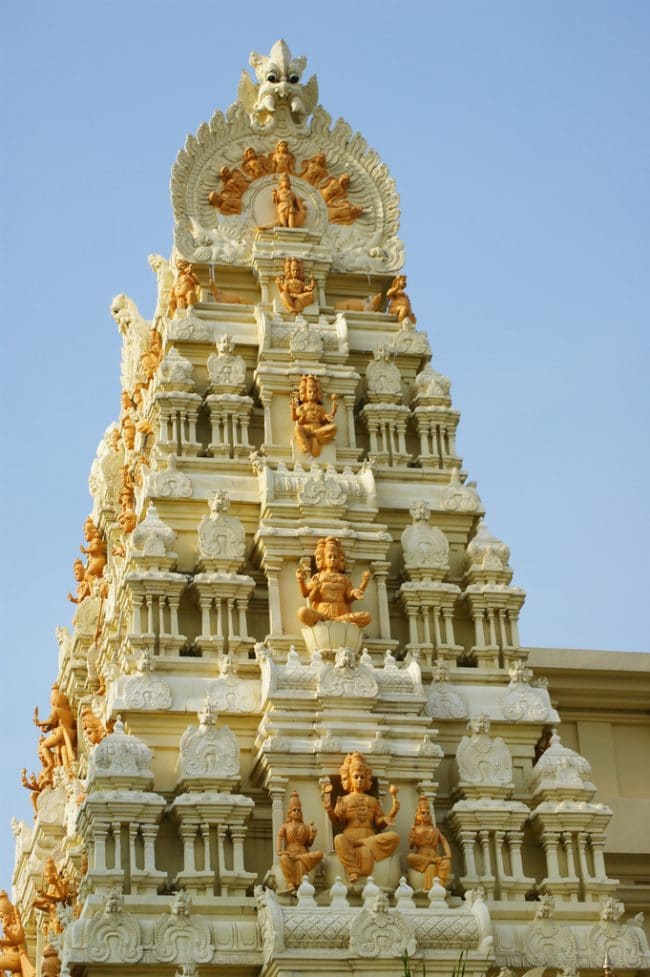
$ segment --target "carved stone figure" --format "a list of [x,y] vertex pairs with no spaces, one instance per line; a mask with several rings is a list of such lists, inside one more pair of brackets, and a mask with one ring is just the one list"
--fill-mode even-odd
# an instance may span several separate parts
[[337,177],[332,176],[321,188],[320,192],[327,206],[328,218],[331,223],[344,224],[352,224],[363,212],[363,208],[351,204],[347,197],[348,188],[350,183],[350,176],[346,172]]
[[36,972],[28,957],[26,948],[25,935],[18,911],[10,901],[5,890],[0,890],[0,921],[2,925],[3,934],[0,940],[0,970],[22,977],[35,977]]
[[277,174],[284,174],[286,175],[295,173],[295,157],[289,150],[287,140],[280,140],[273,151],[269,156],[269,161],[272,171]]
[[291,228],[300,227],[305,223],[307,213],[303,198],[298,197],[293,191],[288,173],[284,173],[280,178],[278,188],[273,190],[272,196],[276,215],[275,226],[287,227]]
[[80,604],[86,597],[91,596],[91,588],[89,583],[86,579],[86,571],[82,559],[75,559],[73,566],[73,572],[77,585],[77,592],[75,597],[69,592],[66,599],[75,604]]
[[106,563],[106,544],[104,538],[90,516],[84,524],[84,534],[87,546],[80,545],[80,551],[89,557],[85,570],[85,579],[92,594],[95,590],[95,586],[103,576]]
[[139,364],[146,381],[145,385],[147,386],[153,378],[162,358],[162,338],[158,329],[154,326],[151,330],[148,337],[146,346],[140,356]]
[[58,904],[71,905],[76,897],[76,890],[69,880],[65,879],[52,857],[48,857],[45,863],[42,888],[38,889],[32,904],[34,908],[38,909],[48,914],[48,920],[47,931],[48,935],[61,933],[61,925],[57,913]]
[[310,848],[315,839],[317,830],[312,821],[308,824],[304,823],[301,801],[298,792],[292,791],[290,798],[287,819],[278,832],[277,841],[277,851],[282,871],[292,892],[296,891],[300,884],[304,875],[311,871],[323,858],[323,852],[319,851],[310,852]]
[[42,767],[38,774],[32,773],[28,778],[26,768],[23,768],[21,775],[21,782],[24,787],[32,791],[31,800],[34,810],[34,817],[38,816],[38,802],[40,794],[45,788],[53,786],[53,776],[52,767],[48,765],[46,756],[42,746],[45,737],[41,737],[39,741],[38,754],[41,761]]
[[[446,886],[451,868],[451,849],[446,838],[433,823],[428,798],[420,797],[413,825],[409,835],[409,848],[414,849],[416,853],[407,855],[408,864],[414,869],[423,874],[423,891],[429,891],[433,884],[434,878],[438,877],[442,885]],[[440,845],[445,853],[440,855]]]
[[176,263],[177,269],[176,279],[171,289],[167,314],[169,318],[173,318],[177,309],[193,308],[196,303],[198,292],[199,280],[193,271],[191,263],[183,259],[178,259]]
[[250,116],[251,122],[262,128],[272,128],[277,110],[283,105],[287,107],[293,121],[301,125],[313,110],[318,100],[318,89],[316,76],[312,76],[306,85],[300,84],[300,79],[307,62],[305,57],[293,58],[289,49],[284,40],[279,40],[273,46],[268,56],[253,51],[248,60],[253,68],[259,84],[254,85],[247,73],[243,72],[238,91],[238,95]]
[[394,278],[390,288],[387,290],[387,297],[389,302],[387,311],[396,316],[399,322],[410,321],[413,325],[417,321],[412,311],[410,300],[405,290],[407,282],[406,276],[399,275]]
[[296,314],[300,313],[314,301],[314,294],[316,287],[315,279],[311,276],[309,284],[306,284],[303,263],[297,258],[285,258],[284,275],[276,277],[276,284],[280,293],[281,301],[287,310]]
[[242,197],[249,185],[249,179],[239,170],[230,168],[222,165],[220,172],[221,185],[219,191],[211,191],[208,195],[209,202],[225,216],[240,214],[242,209]]
[[109,726],[105,726],[99,718],[88,705],[81,710],[81,720],[83,728],[87,738],[92,745],[98,744],[112,731],[113,723],[109,722]]
[[253,147],[248,147],[244,152],[243,160],[241,167],[251,181],[258,179],[272,172],[272,165],[268,157],[257,153]]
[[345,553],[339,540],[333,536],[319,539],[315,552],[317,571],[313,576],[307,578],[305,567],[301,565],[295,573],[302,595],[310,600],[310,607],[299,608],[298,616],[302,624],[311,627],[321,621],[342,621],[354,623],[361,628],[367,626],[372,618],[368,612],[353,612],[352,606],[353,601],[362,599],[371,578],[371,571],[364,571],[358,588],[353,588],[351,579],[345,575]]
[[50,716],[45,721],[40,721],[38,717],[38,707],[34,711],[34,724],[47,733],[39,747],[39,754],[45,767],[48,771],[59,766],[63,766],[69,769],[76,758],[76,725],[70,704],[66,695],[60,691],[58,684],[53,684],[51,693],[50,702],[52,707]]
[[303,160],[302,169],[298,175],[314,186],[319,187],[330,175],[327,167],[325,154],[321,152],[310,158]]
[[332,785],[326,783],[323,792],[323,803],[333,825],[341,829],[334,839],[336,853],[347,874],[349,881],[354,882],[361,876],[367,876],[372,873],[375,862],[385,859],[395,852],[399,844],[399,837],[396,831],[381,831],[388,826],[392,826],[399,809],[399,803],[397,798],[398,788],[392,785],[388,788],[392,796],[391,812],[385,816],[378,800],[368,793],[372,784],[372,771],[361,753],[355,752],[347,755],[340,769],[341,781],[345,794],[339,797],[334,808],[331,800]]
[[300,450],[315,457],[320,456],[322,445],[332,442],[336,436],[337,428],[334,419],[337,409],[337,399],[335,393],[331,397],[331,410],[328,414],[323,407],[323,395],[321,382],[316,376],[309,374],[303,376],[299,383],[297,399],[293,393],[291,399],[291,412],[294,423],[294,438]]

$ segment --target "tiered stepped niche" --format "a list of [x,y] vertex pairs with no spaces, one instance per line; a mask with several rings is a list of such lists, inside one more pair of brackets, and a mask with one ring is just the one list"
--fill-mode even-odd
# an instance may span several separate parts
[[302,80],[305,63],[279,41],[268,56],[251,55],[256,81],[244,72],[235,104],[188,137],[171,173],[175,244],[169,260],[151,256],[159,292],[151,321],[123,294],[111,308],[123,340],[119,417],[107,428],[90,471],[92,509],[84,527],[83,560],[76,561],[73,629],[58,629],[59,660],[49,717],[40,720],[39,772],[23,778],[34,799],[34,824],[15,822],[16,856],[13,893],[0,898],[4,937],[0,965],[14,973],[126,977],[142,970],[157,974],[319,975],[327,971],[400,975],[405,952],[430,974],[448,975],[462,950],[468,977],[495,967],[555,966],[568,976],[600,969],[606,951],[616,970],[648,967],[650,956],[640,927],[624,923],[601,857],[610,809],[594,802],[588,762],[561,743],[548,689],[532,677],[516,628],[524,591],[513,585],[508,547],[489,533],[476,486],[468,482],[454,442],[459,415],[452,405],[449,380],[433,367],[428,336],[412,311],[404,275],[397,192],[386,168],[362,137],[317,106],[317,79]]

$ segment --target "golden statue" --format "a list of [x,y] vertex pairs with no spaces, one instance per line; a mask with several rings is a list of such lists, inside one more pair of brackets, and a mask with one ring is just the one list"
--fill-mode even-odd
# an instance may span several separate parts
[[342,787],[346,793],[338,798],[336,805],[332,807],[332,784],[326,784],[323,793],[323,803],[332,823],[341,830],[334,838],[336,853],[347,874],[349,881],[354,882],[360,877],[372,874],[375,863],[393,855],[399,844],[399,837],[396,831],[381,832],[384,827],[393,825],[400,806],[397,798],[398,788],[392,785],[388,788],[392,796],[392,807],[388,816],[384,815],[378,800],[368,793],[372,784],[372,772],[361,753],[355,752],[347,755],[340,769]]
[[319,539],[316,547],[315,554],[317,573],[310,577],[306,577],[306,569],[302,564],[295,573],[302,595],[308,598],[311,606],[298,608],[298,617],[302,624],[311,627],[322,621],[338,621],[351,622],[362,628],[370,623],[371,617],[368,612],[352,612],[352,602],[362,599],[371,577],[370,571],[363,571],[359,588],[353,588],[351,579],[345,575],[345,553],[339,540],[333,536]]
[[177,310],[195,306],[197,300],[199,280],[193,271],[191,263],[183,259],[178,259],[176,263],[178,272],[175,283],[171,287],[168,308],[168,317],[172,318]]
[[80,604],[86,597],[91,596],[91,587],[86,578],[86,569],[81,559],[75,559],[73,566],[73,572],[77,585],[77,591],[74,597],[69,591],[66,599],[75,604]]
[[153,378],[163,356],[162,343],[162,338],[158,329],[154,326],[150,331],[146,346],[140,356],[140,366],[146,381],[145,386],[148,386],[150,382]]
[[277,853],[279,857],[282,871],[292,892],[296,891],[300,884],[304,875],[311,871],[323,858],[323,852],[309,850],[315,839],[317,830],[312,821],[308,824],[304,823],[301,801],[298,793],[294,790],[290,796],[287,819],[278,832],[277,841]]
[[105,726],[90,707],[86,705],[81,712],[81,720],[84,731],[91,744],[95,745],[101,742],[112,730],[114,725],[114,721],[110,721]]
[[42,745],[45,738],[44,736],[39,739],[38,754],[42,767],[38,774],[32,773],[28,778],[26,768],[22,768],[21,781],[23,786],[31,791],[31,800],[34,810],[34,817],[38,816],[38,801],[40,794],[45,788],[53,786],[53,777],[52,768],[47,766],[47,759]]
[[251,181],[258,179],[273,171],[272,165],[268,157],[258,154],[253,147],[247,147],[244,153],[243,161],[241,165],[243,170]]
[[39,753],[45,769],[49,772],[56,767],[63,766],[69,770],[76,757],[76,724],[68,698],[59,688],[58,683],[52,686],[50,701],[51,707],[51,715],[44,721],[39,721],[38,706],[34,711],[34,724],[47,734],[39,746]]
[[63,876],[52,857],[48,857],[45,863],[42,888],[37,890],[36,896],[32,903],[33,907],[47,913],[48,917],[47,935],[62,933],[62,928],[57,913],[58,904],[71,905],[77,896],[76,887]]
[[211,191],[208,196],[209,202],[224,215],[241,214],[243,194],[250,185],[249,179],[240,170],[231,169],[227,166],[222,166],[220,170],[221,188],[217,191]]
[[[407,855],[408,864],[417,871],[423,874],[423,891],[428,891],[432,888],[434,878],[438,877],[442,885],[446,886],[451,871],[451,849],[446,838],[433,823],[429,802],[426,797],[420,797],[413,825],[409,835],[409,847],[417,853]],[[440,855],[440,845],[445,853]]]
[[80,545],[80,551],[89,557],[85,570],[85,578],[92,593],[94,584],[102,578],[106,562],[106,544],[101,533],[91,517],[88,517],[84,524],[84,534],[87,546]]
[[387,311],[396,316],[399,322],[409,321],[415,324],[417,320],[412,311],[410,300],[405,290],[407,282],[406,276],[401,275],[395,277],[390,287],[387,292],[387,298],[389,303]]
[[300,313],[314,301],[314,293],[316,286],[315,278],[311,277],[309,285],[305,282],[303,262],[295,258],[285,258],[284,276],[276,277],[276,283],[279,290],[281,300],[287,310],[296,314]]
[[126,389],[122,389],[120,398],[121,404],[119,427],[124,445],[127,450],[133,450],[135,445],[136,426],[135,417],[135,404],[129,393]]
[[283,173],[280,178],[278,188],[273,190],[272,196],[276,214],[275,226],[294,228],[302,226],[305,222],[307,214],[303,199],[298,197],[293,191],[288,173]]
[[21,977],[35,977],[36,972],[27,955],[25,935],[18,911],[10,901],[6,891],[0,889],[0,918],[3,934],[0,940],[0,970]]
[[350,177],[346,172],[337,177],[331,176],[321,188],[320,192],[327,206],[329,222],[341,224],[352,224],[363,212],[363,208],[351,204],[347,198],[347,193],[350,182]]
[[41,962],[41,977],[60,977],[61,963],[56,950],[49,942],[43,951]]
[[269,161],[273,172],[277,174],[295,174],[295,156],[289,151],[287,141],[280,140],[271,154],[269,154]]
[[333,423],[337,410],[337,398],[335,394],[331,394],[331,410],[328,414],[323,407],[323,395],[321,382],[315,375],[309,374],[300,378],[297,399],[294,392],[290,396],[291,415],[294,422],[294,437],[300,450],[315,457],[320,455],[322,446],[334,440],[338,427]]
[[302,170],[298,175],[314,186],[317,187],[330,177],[326,163],[326,157],[324,153],[319,153],[314,156],[303,161]]

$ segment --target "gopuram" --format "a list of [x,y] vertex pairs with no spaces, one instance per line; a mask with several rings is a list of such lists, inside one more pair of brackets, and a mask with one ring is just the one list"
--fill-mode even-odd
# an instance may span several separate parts
[[302,79],[306,64],[279,41],[267,56],[252,54],[235,103],[189,136],[172,170],[173,248],[170,259],[152,255],[158,297],[150,320],[122,293],[110,308],[123,340],[119,402],[89,470],[92,501],[74,574],[72,628],[57,628],[59,655],[48,712],[34,711],[37,771],[21,775],[34,803],[34,823],[14,822],[16,859],[12,894],[0,893],[0,968],[22,977],[131,977],[136,974],[267,977],[420,973],[450,976],[461,954],[467,977],[547,966],[568,977],[612,968],[633,973],[650,966],[641,920],[626,921],[602,855],[611,809],[595,801],[588,760],[562,743],[560,721],[543,680],[534,679],[517,633],[524,592],[513,585],[508,546],[489,532],[476,486],[468,480],[454,443],[459,414],[452,404],[449,380],[432,366],[430,343],[408,300],[396,189],[384,165],[359,134],[317,105],[317,78]]

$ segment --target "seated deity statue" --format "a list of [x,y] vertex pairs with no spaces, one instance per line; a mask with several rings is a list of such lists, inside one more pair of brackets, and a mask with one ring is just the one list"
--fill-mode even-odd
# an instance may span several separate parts
[[309,305],[313,303],[316,283],[312,276],[308,285],[306,282],[303,264],[298,258],[285,258],[284,275],[276,277],[276,284],[280,293],[280,299],[287,310],[295,314],[299,314]]
[[[433,884],[434,878],[438,877],[442,885],[446,886],[451,871],[451,850],[446,838],[433,823],[429,802],[424,796],[419,799],[414,821],[409,836],[409,847],[416,852],[407,856],[408,864],[417,871],[423,874],[423,891],[429,891]],[[439,853],[441,845],[444,853]]]
[[311,374],[302,377],[299,383],[298,397],[291,396],[291,411],[294,424],[294,438],[300,450],[315,457],[320,455],[322,446],[334,440],[338,429],[334,421],[337,409],[337,399],[334,393],[331,398],[331,410],[328,414],[323,405],[323,395],[321,381],[315,376]]
[[193,308],[196,304],[198,293],[199,279],[193,271],[191,263],[182,259],[176,261],[177,269],[177,277],[170,291],[168,310],[168,317],[172,319],[178,309]]
[[381,831],[386,827],[392,826],[399,810],[398,789],[392,785],[389,789],[392,796],[391,812],[385,816],[378,800],[368,793],[372,784],[372,771],[361,753],[355,752],[347,755],[340,769],[341,781],[345,794],[339,797],[334,808],[331,800],[332,784],[326,784],[323,793],[323,803],[333,825],[341,830],[334,838],[335,850],[350,882],[354,882],[360,877],[372,874],[375,863],[389,857],[395,852],[399,844],[399,837],[396,831]]
[[223,166],[220,170],[221,188],[217,191],[211,191],[208,195],[208,202],[224,215],[233,215],[241,213],[242,207],[242,197],[249,185],[249,179],[239,170]]
[[2,937],[0,937],[0,971],[7,972],[18,977],[35,977],[35,969],[28,957],[27,952],[25,935],[18,911],[10,901],[6,891],[0,889],[0,922],[2,926]]
[[257,153],[253,147],[249,147],[245,150],[242,165],[242,169],[251,181],[258,179],[272,172],[272,165],[267,157]]
[[314,556],[318,572],[309,578],[303,565],[298,568],[296,575],[302,595],[309,599],[310,607],[301,607],[298,611],[298,617],[302,624],[311,627],[322,621],[336,621],[351,622],[362,628],[370,624],[371,616],[366,612],[356,612],[352,610],[352,602],[362,599],[371,577],[370,571],[364,571],[359,588],[353,588],[350,578],[345,575],[345,553],[339,540],[333,536],[319,539]]
[[314,842],[317,830],[313,823],[304,824],[301,801],[297,791],[292,791],[290,798],[287,819],[278,832],[277,841],[277,851],[282,871],[291,891],[295,892],[301,883],[303,876],[311,871],[323,858],[323,851],[310,851],[310,847]]
[[406,276],[401,275],[395,277],[390,287],[387,292],[388,306],[387,311],[391,314],[396,316],[399,322],[403,322],[408,321],[415,324],[417,319],[413,313],[410,300],[405,290],[407,282]]

